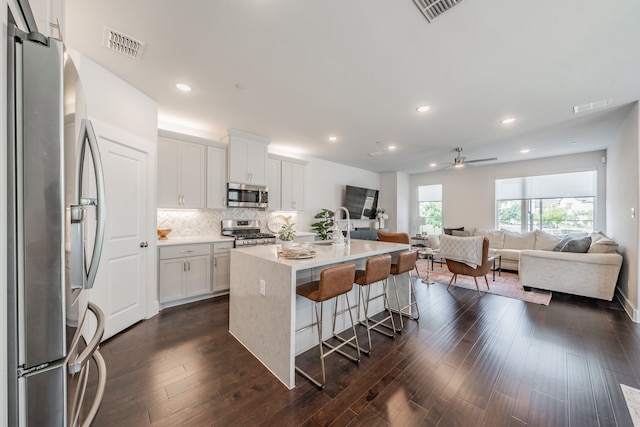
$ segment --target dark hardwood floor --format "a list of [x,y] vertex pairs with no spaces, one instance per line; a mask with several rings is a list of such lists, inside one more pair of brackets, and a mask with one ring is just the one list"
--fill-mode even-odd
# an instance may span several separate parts
[[[633,426],[619,383],[640,389],[640,326],[632,323],[618,304],[554,293],[550,306],[536,305],[485,293],[480,299],[475,291],[453,288],[449,293],[442,284],[428,286],[416,281],[421,316],[419,322],[409,321],[402,334],[393,340],[374,333],[373,353],[356,365],[335,354],[327,359],[327,386],[322,392],[298,375],[296,389],[288,390],[228,333],[228,297],[221,297],[163,311],[105,342],[100,348],[109,369],[106,393],[94,426],[313,426],[320,425],[347,426]],[[318,374],[317,350],[298,357],[298,363]]]

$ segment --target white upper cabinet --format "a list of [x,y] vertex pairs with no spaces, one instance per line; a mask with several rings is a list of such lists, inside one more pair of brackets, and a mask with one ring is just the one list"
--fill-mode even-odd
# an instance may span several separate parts
[[225,149],[216,147],[207,147],[207,208],[214,209],[224,208],[226,205],[226,196],[227,156]]
[[278,210],[304,210],[305,186],[305,171],[307,162],[300,160],[272,154],[268,160],[269,209]]
[[280,192],[281,186],[281,161],[273,158],[268,158],[267,165],[267,174],[268,196],[269,201],[268,206],[268,210],[280,210],[281,204]]
[[205,169],[206,163],[206,149],[204,145],[161,136],[158,139],[158,208],[174,208],[197,209],[206,207],[206,173]]
[[304,190],[305,186],[305,165],[286,161],[282,161],[281,195],[281,210],[304,210],[304,200],[305,194]]
[[233,129],[228,129],[228,134],[226,138],[228,143],[228,182],[251,184],[256,185],[267,185],[267,147],[270,141],[264,137]]

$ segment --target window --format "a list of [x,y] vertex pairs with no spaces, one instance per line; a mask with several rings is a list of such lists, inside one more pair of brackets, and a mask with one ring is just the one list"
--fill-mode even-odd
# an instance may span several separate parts
[[597,181],[597,171],[589,171],[560,174],[502,179],[496,180],[496,200],[497,228],[520,232],[531,231],[537,229],[543,230],[553,234],[565,234],[587,232],[592,232],[594,228],[594,211]]
[[418,217],[425,219],[426,224],[418,223],[418,230],[420,234],[440,235],[442,232],[442,185],[433,185],[419,186],[417,199],[418,203]]

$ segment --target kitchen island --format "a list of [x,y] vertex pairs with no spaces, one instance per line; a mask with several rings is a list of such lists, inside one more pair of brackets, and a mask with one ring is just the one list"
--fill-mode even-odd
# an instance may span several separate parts
[[[296,298],[296,285],[319,278],[320,271],[329,266],[345,263],[355,263],[357,268],[363,269],[367,258],[384,253],[396,254],[411,247],[407,244],[358,240],[352,240],[350,245],[343,246],[329,245],[312,245],[316,256],[306,259],[286,259],[278,256],[279,245],[273,245],[237,248],[231,251],[231,274],[229,328],[231,334],[289,388],[295,388],[295,355],[317,344],[317,332],[309,330],[296,336],[295,330],[312,322],[313,304],[304,298]],[[323,325],[328,337],[331,333],[331,316],[326,314]],[[338,323],[338,329],[349,327],[348,314],[344,313]],[[350,295],[351,304],[358,302],[356,285]],[[332,302],[326,302],[325,313],[329,313],[333,306]],[[374,290],[380,293],[381,287]],[[405,296],[408,292],[400,291]]]

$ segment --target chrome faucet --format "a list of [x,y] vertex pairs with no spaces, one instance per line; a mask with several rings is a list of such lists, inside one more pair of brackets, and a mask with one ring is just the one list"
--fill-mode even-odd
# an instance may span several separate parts
[[346,213],[347,225],[347,230],[345,242],[346,245],[350,245],[350,227],[351,229],[350,216],[349,211],[344,207],[340,207],[336,208],[334,214],[334,222],[337,226],[338,222],[338,210],[342,210]]

